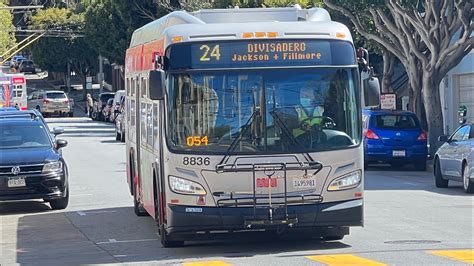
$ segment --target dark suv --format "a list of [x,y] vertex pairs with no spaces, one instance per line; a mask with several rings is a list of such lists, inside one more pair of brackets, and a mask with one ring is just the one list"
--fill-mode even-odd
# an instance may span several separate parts
[[0,113],[0,201],[36,199],[42,199],[50,204],[52,209],[63,209],[67,207],[69,198],[68,179],[68,172],[66,163],[63,158],[61,150],[68,143],[64,140],[56,139],[55,136],[60,134],[64,131],[60,129],[55,129],[52,134],[39,113],[35,111],[19,111],[16,113],[9,111]]

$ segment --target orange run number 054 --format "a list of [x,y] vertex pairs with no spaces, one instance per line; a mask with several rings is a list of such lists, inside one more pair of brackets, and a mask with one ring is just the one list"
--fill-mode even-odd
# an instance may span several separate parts
[[208,144],[208,137],[206,136],[201,137],[199,136],[189,136],[191,137],[187,137],[186,142],[187,146],[191,147],[196,146],[207,146]]

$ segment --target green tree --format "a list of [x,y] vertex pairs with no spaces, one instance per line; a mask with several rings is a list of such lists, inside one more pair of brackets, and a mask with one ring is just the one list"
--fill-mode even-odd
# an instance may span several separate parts
[[[359,1],[337,0],[323,0],[327,6],[342,13],[350,19],[359,33],[367,39],[378,43],[398,58],[405,68],[407,72],[415,103],[422,99],[425,105],[417,104],[414,107],[418,114],[422,113],[421,108],[425,108],[430,136],[429,141],[432,148],[431,152],[435,151],[439,145],[436,138],[443,133],[443,118],[439,85],[444,76],[454,67],[472,50],[474,43],[473,28],[473,2],[468,0],[411,1],[401,0],[369,0]],[[374,22],[368,25],[366,21]]]
[[[31,28],[36,29],[44,30],[51,34],[60,32],[59,37],[55,38],[43,37],[38,42],[33,45],[32,50],[35,60],[40,66],[50,71],[66,73],[67,69],[67,63],[71,63],[71,69],[77,73],[83,80],[84,87],[85,89],[85,81],[87,76],[95,75],[97,68],[97,54],[86,39],[79,37],[84,28],[84,14],[73,14],[69,9],[51,8],[44,10],[40,10],[36,15],[31,18]],[[83,90],[85,99],[86,90]]]
[[[7,10],[0,10],[0,56],[15,45],[16,41],[14,34],[13,17],[11,13]],[[5,0],[0,0],[0,7],[6,6],[8,2]]]

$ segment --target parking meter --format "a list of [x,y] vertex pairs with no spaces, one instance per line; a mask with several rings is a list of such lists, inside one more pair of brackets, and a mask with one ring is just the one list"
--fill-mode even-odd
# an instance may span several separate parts
[[458,112],[459,118],[458,122],[460,123],[458,124],[462,124],[466,123],[466,118],[465,118],[467,114],[467,107],[465,105],[461,105],[463,106],[460,106]]

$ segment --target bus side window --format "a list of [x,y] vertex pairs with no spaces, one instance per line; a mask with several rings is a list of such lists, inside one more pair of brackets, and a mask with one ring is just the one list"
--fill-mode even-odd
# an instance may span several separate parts
[[140,94],[142,98],[149,96],[147,94],[147,83],[145,78],[141,78],[140,90]]
[[126,95],[129,96],[130,96],[130,88],[131,90],[130,85],[130,80],[128,77],[126,80]]
[[130,79],[131,95],[131,96],[135,96],[135,83],[133,78],[131,79]]
[[[130,113],[129,117],[130,119],[130,123],[132,127],[133,129],[135,125],[136,115],[136,109],[135,111],[136,107],[135,100],[130,100],[130,109],[129,107]],[[129,130],[130,132],[132,131],[130,130]]]
[[154,150],[159,150],[159,135],[158,114],[158,105],[159,104],[155,103],[153,105],[153,142]]

